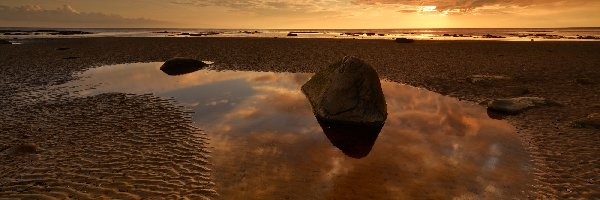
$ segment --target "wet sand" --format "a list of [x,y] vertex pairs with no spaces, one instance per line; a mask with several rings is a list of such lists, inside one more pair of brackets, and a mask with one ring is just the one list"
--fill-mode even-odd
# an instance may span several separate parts
[[[42,191],[48,185],[61,188],[60,184],[48,184],[55,180],[61,183],[80,182],[90,177],[79,177],[90,172],[77,171],[72,168],[91,169],[101,168],[92,164],[103,160],[95,157],[91,163],[70,161],[64,168],[77,172],[77,177],[61,176],[47,181],[15,181],[41,179],[38,174],[53,171],[57,159],[63,157],[76,160],[78,156],[90,157],[104,152],[84,152],[86,145],[101,145],[106,143],[89,141],[92,136],[109,138],[116,127],[103,125],[97,119],[108,115],[119,121],[120,112],[98,116],[90,115],[93,119],[75,118],[76,112],[66,112],[93,106],[117,108],[143,113],[162,113],[152,118],[143,114],[133,120],[163,119],[149,125],[149,130],[165,126],[158,122],[171,121],[173,126],[181,127],[181,134],[198,132],[184,120],[185,113],[176,110],[172,102],[142,103],[134,106],[118,103],[106,103],[120,98],[110,97],[103,101],[79,99],[72,100],[54,96],[38,101],[38,97],[18,96],[36,90],[45,91],[49,85],[63,83],[73,78],[72,73],[99,65],[135,62],[163,61],[176,56],[185,56],[214,61],[216,69],[294,72],[314,72],[346,55],[358,56],[376,68],[383,78],[425,88],[444,94],[475,102],[496,98],[519,96],[525,90],[530,92],[523,96],[540,96],[559,102],[564,106],[537,108],[506,119],[516,127],[535,164],[535,177],[530,196],[534,198],[585,198],[592,199],[600,197],[600,150],[598,129],[578,129],[571,126],[573,120],[600,110],[600,69],[600,42],[541,42],[419,41],[412,44],[397,44],[392,41],[380,40],[285,39],[229,38],[95,38],[91,39],[44,39],[24,41],[22,45],[0,45],[0,97],[0,103],[2,114],[1,126],[3,134],[0,138],[0,151],[11,159],[2,159],[0,195],[12,195],[12,191]],[[184,179],[199,185],[188,190],[169,190],[169,184],[159,183],[159,191],[186,196],[191,191],[202,190],[205,197],[213,195],[209,181]],[[36,158],[36,153],[6,155],[12,147],[21,143],[35,143],[42,152],[52,152],[57,158]],[[468,76],[478,74],[501,75],[513,77],[508,81],[472,84],[465,80]],[[105,187],[110,195],[129,195],[133,198],[145,197],[144,189],[125,191],[115,191]],[[153,144],[147,140],[168,138],[172,135],[142,135],[139,141],[124,141],[123,144]],[[147,163],[146,170],[131,180],[139,180],[151,173],[158,180],[161,176],[151,171],[156,163]],[[156,98],[149,96],[123,96],[123,102],[135,101],[139,98]],[[106,145],[107,151],[130,149],[116,145]],[[115,159],[125,159],[126,151],[114,151]],[[200,137],[184,139],[196,141],[200,148],[205,140]],[[74,145],[70,145],[63,139],[75,134]],[[65,118],[71,120],[71,125],[51,122],[66,122]],[[181,155],[176,152],[162,152],[166,155]],[[52,136],[43,130],[48,127],[52,130]],[[88,175],[99,183],[97,175]],[[187,155],[201,159],[203,155]],[[98,121],[93,129],[88,126]],[[210,164],[206,163],[196,167],[205,167]],[[181,169],[175,169],[182,177]],[[179,166],[175,161],[171,167]],[[577,81],[586,78],[591,81]]]
[[[2,129],[0,159],[0,197],[12,199],[154,199],[162,198],[177,199],[184,198],[205,199],[216,196],[211,179],[208,160],[209,154],[205,133],[190,125],[190,118],[169,99],[163,99],[146,95],[131,95],[116,93],[107,93],[91,97],[67,99],[53,97],[49,100],[33,101],[29,97],[13,96],[10,108],[4,107],[0,120]],[[25,143],[29,148],[22,148]]]

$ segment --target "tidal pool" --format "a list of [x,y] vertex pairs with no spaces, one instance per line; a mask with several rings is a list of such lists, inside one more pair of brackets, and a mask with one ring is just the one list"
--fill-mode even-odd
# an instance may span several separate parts
[[329,125],[321,126],[314,117],[309,103],[299,88],[310,78],[312,74],[201,70],[181,76],[169,76],[159,70],[162,63],[135,63],[100,67],[81,73],[81,79],[65,84],[80,95],[90,95],[108,92],[118,92],[142,94],[151,93],[157,96],[174,98],[192,112],[193,121],[208,134],[212,150],[213,176],[217,191],[222,199],[514,199],[524,199],[531,179],[531,165],[513,127],[503,121],[489,118],[485,108],[473,103],[461,101],[422,89],[383,80],[382,85],[388,106],[388,118],[380,133],[360,134],[363,130],[339,127],[332,132]]

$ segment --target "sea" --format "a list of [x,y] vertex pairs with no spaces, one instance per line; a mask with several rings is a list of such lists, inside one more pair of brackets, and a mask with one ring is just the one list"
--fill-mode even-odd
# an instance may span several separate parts
[[385,39],[406,38],[418,40],[475,40],[536,41],[600,41],[600,27],[551,28],[428,28],[406,29],[209,29],[177,28],[49,28],[29,27],[25,28],[19,27],[0,27],[0,39],[54,38],[108,37],[246,37],[269,38],[325,38],[348,39]]

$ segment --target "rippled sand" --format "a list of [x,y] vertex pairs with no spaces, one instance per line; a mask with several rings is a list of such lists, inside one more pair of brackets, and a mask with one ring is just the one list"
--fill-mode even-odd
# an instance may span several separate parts
[[[174,106],[172,100],[159,98],[148,95],[128,95],[117,93],[108,93],[90,97],[73,99],[65,98],[36,102],[23,98],[11,109],[4,109],[0,118],[0,126],[3,132],[0,138],[0,198],[64,199],[68,198],[81,199],[175,199],[179,198],[202,199],[216,196],[208,164],[209,152],[206,147],[207,141],[204,133],[191,125],[189,116],[183,112],[182,108]],[[18,146],[24,143],[32,145],[33,151],[19,151]]]

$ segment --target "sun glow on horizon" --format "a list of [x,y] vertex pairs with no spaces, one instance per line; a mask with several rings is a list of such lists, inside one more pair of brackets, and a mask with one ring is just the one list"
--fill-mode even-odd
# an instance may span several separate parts
[[417,8],[419,12],[437,12],[437,6],[418,6]]
[[478,28],[511,27],[517,28],[534,27],[587,27],[600,25],[600,1],[576,0],[567,2],[562,0],[532,1],[515,1],[509,0],[487,1],[443,1],[439,0],[417,1],[383,0],[251,0],[244,1],[232,0],[155,0],[133,1],[108,0],[104,1],[82,0],[50,0],[44,1],[30,0],[0,2],[0,25],[8,27],[79,27],[166,28],[170,27],[191,28],[344,28]]

